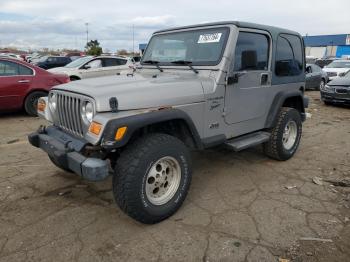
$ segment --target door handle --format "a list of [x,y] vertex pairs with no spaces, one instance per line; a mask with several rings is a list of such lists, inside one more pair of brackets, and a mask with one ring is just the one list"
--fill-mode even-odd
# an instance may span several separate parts
[[18,83],[29,83],[31,81],[29,80],[19,80]]
[[269,74],[265,73],[262,73],[261,76],[260,80],[260,84],[261,86],[268,85],[269,83]]

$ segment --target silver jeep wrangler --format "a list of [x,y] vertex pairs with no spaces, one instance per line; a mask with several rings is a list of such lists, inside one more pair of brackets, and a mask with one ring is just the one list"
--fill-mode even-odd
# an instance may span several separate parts
[[305,81],[305,61],[303,39],[298,33],[279,28],[242,22],[219,22],[161,30],[154,33],[142,58],[140,67],[132,74],[77,81],[57,86],[50,92],[47,98],[40,98],[38,102],[38,113],[53,124],[28,135],[30,143],[46,152],[53,163],[64,170],[73,172],[90,181],[104,180],[113,168],[113,191],[115,199],[121,209],[134,219],[144,223],[156,223],[169,217],[181,206],[189,189],[192,172],[190,150],[199,150],[223,144],[237,151],[261,144],[266,154],[275,160],[287,160],[293,156],[299,145],[308,99],[304,97]]

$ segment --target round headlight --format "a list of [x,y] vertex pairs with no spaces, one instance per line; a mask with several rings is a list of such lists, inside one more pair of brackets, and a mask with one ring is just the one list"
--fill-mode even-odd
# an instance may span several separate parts
[[82,113],[82,117],[90,123],[92,122],[94,114],[93,106],[92,103],[88,102],[86,102],[83,107]]
[[57,108],[57,95],[55,93],[51,93],[49,97],[49,107],[52,112],[54,112]]

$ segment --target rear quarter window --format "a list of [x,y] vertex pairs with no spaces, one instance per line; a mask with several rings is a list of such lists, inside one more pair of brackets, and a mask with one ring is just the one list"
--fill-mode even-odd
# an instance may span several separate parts
[[275,74],[280,77],[295,76],[301,75],[303,72],[303,57],[302,44],[301,40],[298,36],[286,34],[280,34],[277,41],[276,57],[275,68]]

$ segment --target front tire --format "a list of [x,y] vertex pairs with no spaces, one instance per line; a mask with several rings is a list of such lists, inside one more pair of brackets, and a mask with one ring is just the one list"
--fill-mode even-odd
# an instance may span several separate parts
[[37,103],[39,98],[42,97],[47,96],[47,93],[40,91],[37,91],[30,93],[26,98],[24,102],[24,108],[27,114],[31,116],[37,116]]
[[283,107],[280,112],[275,126],[272,130],[270,140],[263,145],[265,154],[271,158],[278,160],[288,160],[293,156],[297,149],[299,145],[302,132],[302,123],[300,113],[296,109]]
[[127,147],[122,153],[116,164],[115,173],[113,177],[113,189],[114,197],[117,203],[122,210],[131,217],[140,222],[148,224],[153,224],[161,221],[167,218],[173,214],[179,209],[186,197],[191,181],[192,172],[190,154],[185,145],[178,139],[170,135],[154,133],[156,134],[150,134],[138,139]]

